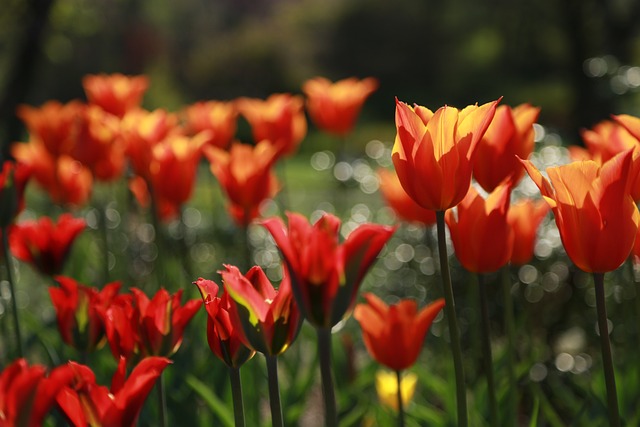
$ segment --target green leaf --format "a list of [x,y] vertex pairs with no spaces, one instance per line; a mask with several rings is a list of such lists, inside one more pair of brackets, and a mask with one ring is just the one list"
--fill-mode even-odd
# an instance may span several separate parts
[[228,427],[234,427],[234,419],[232,410],[213,393],[211,389],[191,374],[186,377],[186,382],[204,401],[212,412],[218,416],[223,426]]

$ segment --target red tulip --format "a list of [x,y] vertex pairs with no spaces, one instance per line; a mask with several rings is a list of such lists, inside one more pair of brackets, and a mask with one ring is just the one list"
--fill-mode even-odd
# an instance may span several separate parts
[[68,277],[57,276],[56,281],[60,284],[60,288],[53,286],[49,287],[50,296],[56,313],[58,328],[64,342],[78,350],[90,352],[101,347],[105,341],[104,324],[102,318],[98,313],[101,307],[105,309],[110,306],[121,286],[120,282],[113,282],[108,284],[101,290],[83,285]]
[[85,229],[86,223],[83,219],[73,217],[69,214],[62,214],[54,225],[50,217],[43,217],[36,221],[32,220],[23,221],[12,227],[9,237],[11,252],[17,259],[31,264],[43,274],[52,276],[61,273],[72,245],[77,236]]
[[394,232],[396,228],[373,224],[364,224],[355,229],[341,245],[339,239],[340,219],[330,214],[325,214],[312,226],[306,218],[296,213],[286,213],[289,221],[287,229],[280,218],[271,218],[261,222],[271,234],[283,257],[291,280],[294,295],[303,314],[315,327],[322,328],[331,327],[340,321],[352,308],[361,282],[384,245]]
[[473,165],[472,157],[477,145],[491,122],[495,112],[497,101],[478,106],[469,106],[461,110],[449,106],[442,107],[433,113],[425,107],[417,106],[413,108],[402,102],[396,100],[396,122],[397,132],[392,155],[393,162],[399,179],[407,194],[422,207],[437,211],[443,211],[457,205],[467,193],[470,185]]
[[510,106],[504,105],[498,106],[494,117],[481,140],[477,145],[474,156],[473,176],[481,187],[488,192],[492,192],[502,181],[511,176],[514,183],[518,182],[524,174],[524,169],[516,157],[528,158],[534,149],[534,131],[533,126],[539,115],[540,109],[527,104],[522,104],[512,109]]
[[229,210],[236,223],[245,227],[255,218],[259,215],[259,207],[262,202],[276,193],[278,185],[272,170],[272,166],[276,160],[277,151],[268,141],[262,141],[254,147],[245,144],[233,143],[228,152],[214,147],[205,147],[204,152],[210,163],[211,172],[215,175],[230,202]]
[[142,355],[170,356],[176,352],[182,343],[184,329],[200,307],[203,302],[195,299],[187,301],[183,306],[181,304],[182,289],[171,295],[164,289],[160,289],[151,300],[140,289],[132,288],[131,292],[133,293],[139,320],[139,335]]
[[141,352],[139,324],[139,314],[134,306],[132,294],[123,294],[115,297],[108,307],[98,306],[97,310],[103,321],[106,336],[113,356],[118,361],[122,356],[128,361],[132,360],[134,354],[138,354]]
[[100,106],[104,111],[121,118],[129,111],[136,109],[140,106],[143,96],[148,87],[148,78],[145,76],[127,76],[117,73],[109,75],[102,74],[98,75],[88,75],[83,78],[82,84],[88,99],[90,103]]
[[219,286],[212,281],[200,278],[193,283],[197,286],[201,294],[207,314],[207,340],[212,353],[225,363],[229,367],[234,368],[238,368],[242,365],[254,355],[255,351],[249,348],[244,344],[241,329],[232,323],[230,314],[231,306],[231,300],[227,292],[222,293],[222,297],[218,297]]
[[510,261],[513,265],[523,265],[529,262],[533,258],[535,243],[538,227],[549,211],[549,205],[543,200],[534,201],[530,199],[523,199],[518,202],[510,206],[507,215],[507,219],[514,233],[514,243]]
[[399,181],[396,174],[386,169],[377,170],[380,181],[380,189],[387,203],[401,220],[422,224],[428,226],[432,225],[436,223],[436,218],[435,211],[424,208],[416,203],[405,191]]
[[310,118],[319,129],[338,136],[345,136],[352,131],[365,101],[378,87],[378,81],[371,77],[360,80],[354,77],[332,82],[322,77],[317,77],[306,81],[301,87],[307,98],[307,108]]
[[138,416],[149,393],[155,384],[156,380],[171,361],[161,357],[147,357],[134,367],[129,377],[125,379],[126,365],[125,359],[121,358],[116,372],[113,377],[111,388],[97,384],[95,376],[89,367],[73,362],[69,362],[69,366],[75,375],[75,381],[69,386],[63,388],[57,396],[57,402],[70,424],[76,427],[92,426],[105,427],[124,427],[135,426]]
[[366,304],[358,304],[355,309],[354,317],[361,325],[365,345],[370,354],[375,360],[391,369],[398,371],[411,367],[416,361],[422,348],[425,337],[433,321],[445,304],[444,299],[438,299],[418,312],[416,301],[406,299],[388,307],[381,299],[370,293],[365,293]]
[[73,371],[66,366],[57,367],[48,374],[46,367],[39,365],[29,366],[25,359],[18,359],[6,367],[0,374],[0,424],[4,427],[19,427],[23,426],[34,427],[41,426],[47,414],[56,401],[56,397],[62,388],[71,382],[73,378]]
[[307,131],[307,124],[303,109],[303,99],[299,96],[284,93],[282,94],[273,94],[265,100],[250,98],[241,98],[237,100],[237,106],[240,112],[250,124],[254,141],[258,143],[266,140],[276,148],[277,157],[292,155],[306,135]]
[[187,107],[184,112],[186,123],[186,129],[188,134],[194,136],[199,133],[204,133],[206,137],[205,145],[211,145],[222,149],[226,149],[232,141],[236,132],[237,127],[238,111],[236,103],[232,101],[227,102],[219,101],[208,101],[206,102],[198,102]]
[[629,150],[616,155],[600,167],[595,161],[582,161],[547,169],[549,180],[542,176],[530,161],[522,161],[532,179],[553,211],[564,247],[571,260],[583,271],[594,273],[604,273],[618,268],[629,255],[633,246],[640,217],[637,206],[629,193],[629,173],[631,166],[633,151]]
[[456,255],[463,267],[468,270],[475,273],[486,273],[496,271],[508,263],[513,248],[514,234],[512,229],[507,220],[510,198],[510,194],[513,184],[510,178],[501,184],[485,199],[471,186],[466,196],[457,207],[457,215],[450,209],[444,215],[449,228]]
[[283,353],[294,341],[301,325],[301,317],[292,293],[290,281],[286,275],[277,291],[273,286],[261,268],[257,266],[252,267],[244,277],[236,266],[225,265],[225,270],[220,272],[224,283],[224,287],[235,303],[231,305],[232,319],[235,325],[240,325],[240,330],[247,345],[257,351],[266,355],[276,356]]

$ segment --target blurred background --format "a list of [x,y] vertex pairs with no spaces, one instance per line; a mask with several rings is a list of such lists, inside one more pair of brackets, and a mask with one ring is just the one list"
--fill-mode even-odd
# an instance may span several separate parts
[[392,2],[381,0],[190,0],[161,2],[146,0],[4,0],[0,16],[0,128],[4,147],[8,140],[19,140],[24,130],[13,114],[17,103],[39,105],[49,99],[67,100],[83,97],[80,79],[87,73],[112,72],[150,75],[151,87],[145,99],[145,107],[175,110],[188,103],[205,99],[230,99],[240,96],[265,97],[274,92],[299,92],[303,80],[319,75],[335,80],[350,76],[379,78],[381,85],[365,107],[366,120],[393,124],[394,97],[434,108],[446,103],[457,106],[504,97],[503,103],[514,105],[527,101],[543,108],[539,122],[557,131],[567,143],[579,143],[579,130],[614,114],[640,112],[640,2],[633,0],[494,0],[489,2],[408,0]]

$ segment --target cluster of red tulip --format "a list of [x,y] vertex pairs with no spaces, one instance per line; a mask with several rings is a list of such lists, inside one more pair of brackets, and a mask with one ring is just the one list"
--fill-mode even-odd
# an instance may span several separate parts
[[[319,129],[343,137],[352,131],[362,105],[377,86],[375,79],[348,79],[333,83],[321,77],[307,81],[302,89],[306,97],[276,93],[265,100],[245,98],[194,103],[178,113],[145,110],[140,105],[149,81],[144,77],[94,75],[83,80],[87,101],[49,102],[39,107],[21,107],[17,112],[29,131],[29,142],[13,144],[11,152],[16,161],[4,161],[0,175],[0,228],[7,271],[11,272],[10,254],[58,282],[49,290],[62,340],[85,355],[108,343],[118,365],[110,390],[98,384],[90,367],[73,362],[49,370],[39,365],[29,366],[22,355],[0,373],[0,425],[40,425],[53,405],[57,405],[72,425],[134,426],[145,398],[181,344],[184,328],[203,304],[207,315],[207,341],[212,352],[228,366],[233,392],[236,425],[244,425],[239,368],[257,352],[266,356],[273,426],[283,425],[277,374],[277,358],[294,343],[304,319],[317,331],[326,425],[337,425],[338,418],[331,373],[331,329],[352,313],[361,326],[365,346],[375,360],[397,373],[397,407],[403,424],[401,373],[415,364],[430,326],[443,307],[448,320],[456,378],[459,426],[467,424],[464,376],[443,229],[447,225],[458,261],[466,270],[479,275],[496,271],[509,264],[523,265],[531,260],[538,226],[551,208],[567,254],[579,269],[595,274],[597,288],[602,288],[602,275],[619,267],[633,251],[640,257],[640,239],[636,239],[640,217],[636,203],[640,196],[640,118],[619,115],[583,133],[587,150],[573,149],[574,163],[549,169],[547,180],[528,159],[534,149],[534,126],[540,110],[526,103],[514,108],[494,102],[462,109],[445,106],[435,111],[396,100],[396,136],[392,157],[396,172],[378,171],[382,194],[400,220],[428,225],[437,224],[444,297],[419,310],[416,301],[404,300],[389,306],[379,297],[366,292],[363,303],[357,304],[359,285],[397,227],[366,223],[357,227],[341,242],[341,220],[328,212],[312,223],[298,213],[287,212],[287,223],[280,218],[259,219],[261,203],[280,188],[272,168],[280,158],[294,154],[307,132],[306,112]],[[166,221],[176,217],[192,196],[198,165],[204,157],[227,198],[229,214],[242,229],[254,222],[268,230],[283,259],[281,284],[273,284],[259,265],[244,273],[232,265],[221,265],[222,286],[201,277],[194,282],[203,299],[181,304],[182,289],[172,295],[160,288],[152,298],[136,287],[121,295],[119,281],[97,289],[60,275],[74,239],[85,229],[85,221],[63,213],[54,224],[50,218],[14,222],[24,206],[24,189],[29,177],[47,192],[54,203],[78,208],[88,202],[94,181],[113,181],[127,175],[129,188],[143,207],[150,204],[153,214]],[[511,204],[511,192],[526,172],[539,188],[544,200],[523,199]],[[611,424],[620,423],[612,371],[606,372]],[[253,144],[236,141],[237,120],[242,115],[251,127]],[[599,301],[598,308],[604,359],[609,357],[606,315]],[[491,389],[491,347],[485,355]],[[19,350],[22,354],[17,315],[14,308]],[[499,423],[492,403],[492,425]]]

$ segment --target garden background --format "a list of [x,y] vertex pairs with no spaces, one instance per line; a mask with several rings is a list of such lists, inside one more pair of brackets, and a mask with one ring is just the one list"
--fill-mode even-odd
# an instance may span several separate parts
[[[363,222],[398,223],[377,189],[376,169],[391,166],[390,152],[395,135],[393,98],[434,108],[447,104],[460,107],[502,98],[502,103],[514,106],[525,102],[540,107],[534,156],[540,168],[568,162],[566,146],[582,144],[579,132],[614,114],[640,115],[640,5],[634,1],[494,1],[490,2],[401,0],[396,2],[353,0],[253,1],[188,1],[160,3],[149,1],[5,0],[0,16],[0,138],[5,156],[11,142],[29,139],[23,123],[13,114],[18,104],[40,105],[49,100],[85,99],[81,81],[88,74],[120,72],[148,76],[150,84],[142,105],[148,109],[164,108],[174,112],[198,100],[226,100],[244,96],[264,98],[275,92],[301,93],[302,82],[319,75],[334,80],[352,76],[378,78],[380,85],[367,101],[354,132],[342,141],[310,127],[295,156],[284,160],[277,173],[285,177],[283,191],[263,207],[263,216],[282,215],[289,209],[315,219],[321,211],[335,211],[349,228]],[[502,282],[507,279],[516,309],[518,337],[516,348],[519,422],[543,425],[590,425],[590,420],[606,418],[591,277],[577,270],[565,255],[551,215],[542,226],[533,262],[489,277],[494,356],[501,405],[513,391],[501,371],[508,358],[504,328]],[[196,189],[180,220],[156,228],[145,211],[137,208],[124,182],[96,186],[90,203],[72,212],[86,219],[89,226],[74,245],[63,274],[93,286],[102,287],[106,276],[130,286],[152,289],[159,267],[168,290],[185,289],[185,298],[200,298],[191,282],[200,276],[216,280],[224,262],[243,266],[244,236],[225,212],[223,196],[205,161],[199,169]],[[165,374],[170,425],[228,425],[233,418],[226,368],[207,349],[205,313],[200,311],[188,326],[184,341]],[[388,302],[410,296],[423,305],[441,296],[434,229],[403,223],[381,254],[361,288],[382,296]],[[629,262],[608,277],[607,290],[621,412],[631,426],[639,422],[640,369],[635,354],[640,336],[640,300],[633,265]],[[360,425],[368,420],[391,424],[392,412],[378,405],[373,375],[378,368],[364,350],[358,324],[350,318],[334,336],[334,360],[341,425]],[[420,380],[406,420],[414,425],[454,425],[455,402],[445,321],[436,320],[414,371]],[[28,360],[52,366],[80,355],[61,345],[47,288],[54,282],[19,263],[16,295],[25,332]],[[280,359],[282,398],[286,425],[310,426],[322,408],[313,335],[306,324],[295,344]],[[477,340],[478,304],[472,277],[451,257],[469,391],[471,425],[482,425],[487,415],[486,392]],[[255,357],[243,368],[248,425],[269,425],[265,360]],[[279,280],[279,254],[263,227],[251,226],[247,235],[254,262],[265,268],[272,280]],[[53,205],[41,189],[30,185],[23,219],[57,215],[69,209]],[[13,354],[7,281],[2,281],[0,361],[5,366]],[[116,365],[106,347],[91,357],[91,365],[106,385]],[[152,396],[141,414],[140,425],[154,425],[158,409]],[[107,233],[110,252],[105,273],[100,240]],[[238,139],[251,142],[249,124],[239,120]],[[526,181],[517,191],[533,197],[537,188]]]

